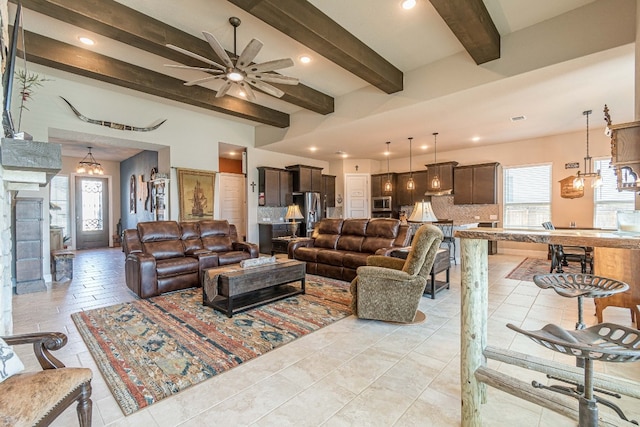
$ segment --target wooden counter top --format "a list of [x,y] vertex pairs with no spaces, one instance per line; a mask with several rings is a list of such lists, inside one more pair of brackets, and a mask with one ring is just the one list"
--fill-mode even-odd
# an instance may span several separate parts
[[640,234],[622,233],[606,230],[589,230],[573,229],[551,230],[529,229],[483,228],[470,228],[472,229],[457,230],[454,235],[459,238],[474,239],[480,239],[496,241],[507,241],[531,243],[556,244],[579,246],[608,247],[612,248],[635,249],[640,249]]

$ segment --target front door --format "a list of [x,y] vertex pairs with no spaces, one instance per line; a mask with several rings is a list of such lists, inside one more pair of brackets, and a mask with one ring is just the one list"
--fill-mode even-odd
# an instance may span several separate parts
[[364,218],[369,217],[370,212],[369,205],[369,174],[345,174],[345,218]]
[[104,178],[79,176],[75,180],[75,200],[76,222],[76,249],[87,249],[105,247],[109,247],[109,212],[108,179]]

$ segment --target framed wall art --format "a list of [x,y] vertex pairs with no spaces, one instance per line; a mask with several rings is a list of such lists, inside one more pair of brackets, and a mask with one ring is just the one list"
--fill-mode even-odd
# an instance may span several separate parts
[[215,172],[177,168],[179,199],[179,221],[194,221],[204,219],[213,219],[214,205],[213,207],[214,196]]

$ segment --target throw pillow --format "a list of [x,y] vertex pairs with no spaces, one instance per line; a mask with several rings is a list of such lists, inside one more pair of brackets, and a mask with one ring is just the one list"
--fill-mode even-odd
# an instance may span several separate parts
[[24,370],[24,365],[15,353],[12,347],[7,344],[1,337],[0,339],[0,382],[2,382],[11,376]]

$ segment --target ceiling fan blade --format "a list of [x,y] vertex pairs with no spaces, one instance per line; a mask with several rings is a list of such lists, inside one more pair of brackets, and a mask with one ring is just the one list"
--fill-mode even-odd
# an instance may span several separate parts
[[229,69],[235,67],[225,49],[221,45],[217,39],[209,32],[203,31],[203,35],[214,51],[223,62]]
[[285,93],[283,91],[265,82],[254,79],[248,79],[247,82],[268,94],[278,98],[282,97]]
[[233,84],[232,82],[227,80],[223,85],[217,92],[215,96],[217,98],[219,98],[225,95]]
[[217,79],[223,78],[225,76],[211,76],[207,77],[191,81],[185,82],[184,85],[187,86],[191,86]]
[[299,79],[291,77],[278,74],[264,73],[259,73],[257,74],[248,74],[248,77],[251,78],[266,82],[282,84],[291,85],[295,85],[299,84]]
[[164,66],[172,68],[185,69],[187,69],[201,71],[218,74],[223,73],[223,71],[221,70],[209,68],[201,67],[195,67],[183,65],[171,64],[164,64]]
[[253,65],[246,67],[245,72],[254,74],[261,72],[272,71],[293,66],[294,64],[293,60],[289,58],[281,59],[269,61]]
[[256,39],[252,39],[242,52],[240,56],[236,62],[236,67],[242,70],[247,66],[250,65],[253,60],[259,52],[263,46],[263,44],[260,40]]
[[254,92],[246,81],[245,81],[238,83],[238,84],[244,92],[246,96],[246,98],[252,101],[256,101],[256,97]]
[[209,59],[187,50],[171,44],[166,44],[166,47],[179,52],[183,54],[199,60],[214,66],[217,68],[224,70],[226,68],[225,67]]

